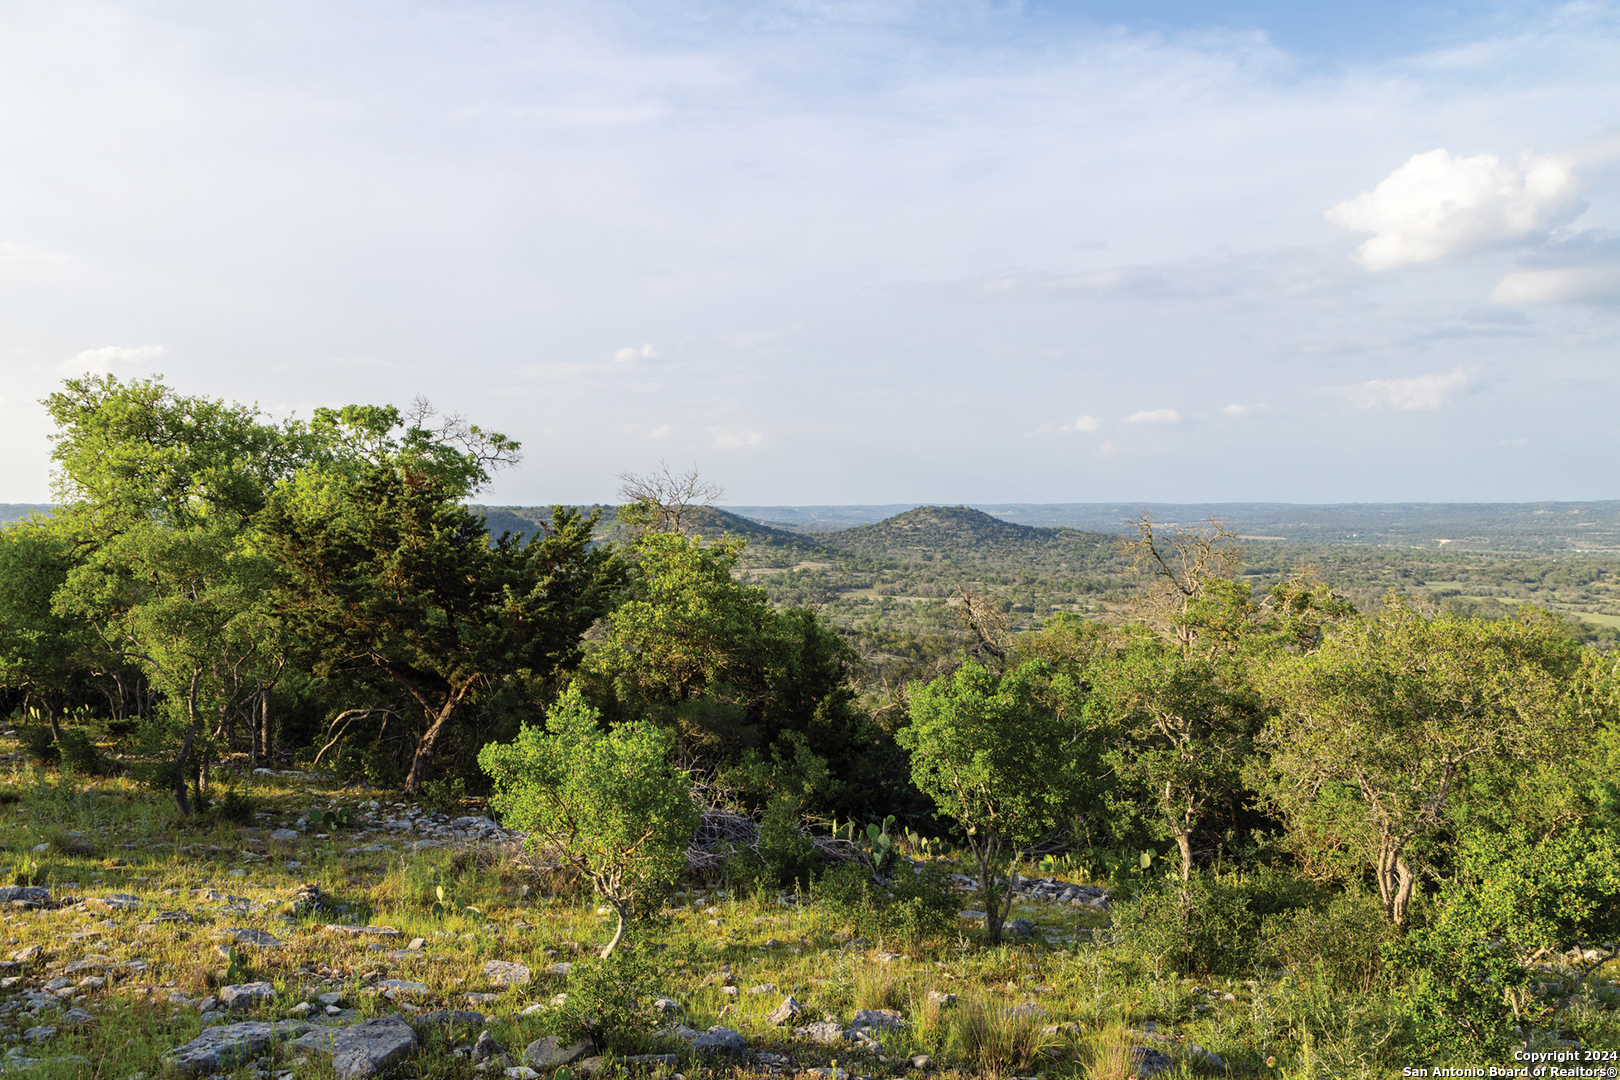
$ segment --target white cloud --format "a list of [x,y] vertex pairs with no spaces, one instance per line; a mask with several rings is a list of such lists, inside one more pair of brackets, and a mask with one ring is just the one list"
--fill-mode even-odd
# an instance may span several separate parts
[[1572,303],[1592,303],[1599,304],[1620,302],[1620,266],[1593,266],[1538,270],[1515,271],[1503,278],[1491,295],[1492,302],[1508,305],[1526,305]]
[[762,432],[737,426],[712,427],[708,429],[712,439],[712,448],[719,450],[732,450],[760,446],[765,440]]
[[1126,422],[1133,423],[1150,423],[1177,424],[1182,422],[1183,417],[1177,410],[1166,408],[1162,409],[1138,411],[1126,417]]
[[1357,249],[1356,258],[1370,271],[1436,260],[1449,254],[1471,252],[1505,242],[1534,238],[1575,218],[1586,209],[1572,158],[1524,153],[1515,163],[1487,154],[1456,158],[1443,148],[1415,155],[1372,190],[1324,211],[1328,221],[1348,230],[1375,234]]
[[43,263],[60,264],[68,261],[66,256],[28,245],[9,241],[0,241],[0,263]]
[[1087,414],[1078,416],[1071,424],[1063,425],[1061,430],[1066,431],[1095,432],[1101,429],[1101,421],[1097,417]]
[[647,433],[646,438],[653,440],[662,440],[671,434],[674,429],[672,425],[668,424],[663,424],[654,428]]
[[624,363],[640,359],[656,359],[659,355],[650,343],[637,348],[632,346],[619,349],[612,355],[615,362]]
[[83,351],[58,365],[63,371],[103,374],[113,371],[115,365],[141,365],[167,354],[167,349],[160,345],[140,346],[107,346]]
[[1240,419],[1249,415],[1250,410],[1248,406],[1233,403],[1228,405],[1223,408],[1223,413],[1230,417]]
[[1472,382],[1470,375],[1461,367],[1446,373],[1430,373],[1404,379],[1386,380],[1373,380],[1359,386],[1344,388],[1360,408],[1386,407],[1405,411],[1438,409],[1450,402]]

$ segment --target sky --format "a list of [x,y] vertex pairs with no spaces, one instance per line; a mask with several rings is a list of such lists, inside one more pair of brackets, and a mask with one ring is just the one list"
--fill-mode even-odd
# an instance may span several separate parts
[[0,502],[50,499],[50,422],[38,400],[85,371],[164,380],[178,392],[254,403],[275,419],[351,402],[408,404],[416,396],[522,441],[525,458],[479,497],[502,504],[613,501],[621,473],[694,467],[741,505],[932,502],[1523,501],[1620,498],[1620,2],[1549,4],[904,0],[314,2],[0,0]]

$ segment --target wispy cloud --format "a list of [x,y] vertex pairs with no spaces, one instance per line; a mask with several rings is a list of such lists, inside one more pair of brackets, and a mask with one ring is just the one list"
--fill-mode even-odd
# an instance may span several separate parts
[[1491,295],[1492,302],[1512,306],[1575,303],[1607,305],[1620,303],[1620,265],[1570,267],[1555,269],[1515,271],[1503,278]]
[[1428,373],[1409,378],[1389,380],[1372,380],[1360,385],[1342,388],[1360,408],[1391,408],[1405,411],[1438,409],[1450,403],[1463,393],[1472,383],[1472,376],[1461,367],[1445,373]]
[[613,359],[619,363],[626,363],[638,360],[647,360],[656,359],[659,355],[652,345],[648,343],[638,348],[634,347],[621,348],[614,352]]
[[1126,417],[1125,423],[1179,424],[1185,419],[1177,410],[1169,408],[1139,411]]
[[1095,432],[1101,429],[1101,421],[1095,416],[1086,414],[1078,416],[1072,423],[1061,426],[1061,430],[1066,431]]
[[144,345],[140,346],[106,346],[83,351],[57,365],[65,372],[87,372],[101,374],[143,365],[167,354],[167,349],[161,345]]
[[708,429],[712,442],[712,448],[718,450],[736,450],[761,446],[765,440],[764,434],[757,430],[739,426],[715,426]]

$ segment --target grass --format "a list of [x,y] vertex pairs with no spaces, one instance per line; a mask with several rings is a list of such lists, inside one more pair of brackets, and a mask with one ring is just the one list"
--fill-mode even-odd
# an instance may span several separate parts
[[[338,830],[325,840],[271,841],[267,835],[318,806],[398,816],[408,809],[383,793],[285,774],[237,781],[259,809],[252,826],[175,820],[170,803],[119,778],[80,780],[20,765],[1,777],[0,834],[0,867],[38,862],[30,874],[78,897],[136,896],[140,905],[126,912],[84,903],[54,911],[0,910],[0,958],[39,944],[43,956],[12,971],[32,988],[86,958],[115,966],[104,986],[79,987],[71,1000],[95,1013],[95,1022],[27,1046],[27,1055],[49,1059],[78,1055],[90,1064],[49,1063],[30,1074],[45,1077],[159,1077],[165,1052],[196,1036],[203,1024],[194,1002],[215,992],[226,978],[269,981],[278,992],[274,1005],[233,1019],[276,1019],[321,993],[340,992],[359,1017],[392,1012],[396,1006],[376,993],[381,979],[405,979],[429,986],[420,1007],[465,1007],[466,993],[498,993],[483,1010],[492,1036],[518,1060],[529,1041],[566,1029],[563,1012],[545,1007],[558,992],[583,993],[584,977],[549,975],[549,965],[567,960],[586,972],[612,928],[594,898],[569,883],[540,876],[516,851],[489,846],[414,849],[395,834]],[[649,959],[641,999],[667,995],[682,1004],[684,1024],[700,1030],[719,1023],[745,1033],[753,1050],[786,1056],[796,1069],[836,1065],[858,1076],[922,1076],[909,1062],[918,1053],[932,1058],[935,1078],[1042,1075],[1122,1080],[1133,1073],[1132,1047],[1161,1047],[1193,1076],[1195,1043],[1223,1057],[1232,1077],[1381,1076],[1391,1069],[1400,1020],[1377,995],[1335,996],[1307,972],[1254,972],[1250,977],[1194,980],[1166,972],[1109,938],[1106,914],[1082,907],[1029,904],[1019,912],[1039,924],[1037,939],[990,947],[973,924],[905,948],[855,939],[811,905],[784,906],[774,893],[749,898],[689,884],[671,896],[667,911],[635,932]],[[765,1017],[790,993],[808,1009],[800,1025],[832,1013],[847,1023],[856,1009],[898,1009],[906,1023],[879,1036],[879,1048],[818,1045],[768,1024]],[[432,1033],[405,1072],[421,1080],[474,1079],[471,1062],[452,1052],[471,1043],[475,1032]],[[270,1069],[323,1080],[332,1075],[329,1060],[281,1048],[262,1061]],[[535,974],[530,985],[498,992],[482,973],[488,960],[521,961]],[[684,1050],[680,1069],[686,1077],[766,1076],[764,1067],[692,1061]],[[0,990],[0,1031],[13,1041],[38,1021],[6,1004],[24,1000]],[[1616,1002],[1611,994],[1582,1004],[1586,1031],[1613,1031]],[[330,933],[327,922],[382,923],[400,932],[388,941]],[[237,944],[232,972],[229,930],[265,929],[285,943],[275,949]],[[299,911],[291,898],[304,882],[315,882],[333,905],[328,911]],[[672,1048],[650,1037],[651,1018],[621,1043],[620,1052]],[[425,940],[419,955],[393,955],[416,937]],[[453,903],[434,909],[440,887]]]

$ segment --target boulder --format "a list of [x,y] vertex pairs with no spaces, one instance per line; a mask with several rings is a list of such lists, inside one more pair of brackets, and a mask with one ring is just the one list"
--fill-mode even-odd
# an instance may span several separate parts
[[796,1000],[793,996],[789,995],[766,1018],[770,1024],[777,1026],[797,1017],[806,1011],[803,1005]]
[[834,1020],[830,1019],[810,1024],[805,1027],[796,1029],[794,1034],[798,1037],[826,1044],[840,1044],[845,1041],[843,1025]]
[[405,998],[425,997],[431,995],[431,989],[425,984],[413,981],[397,979],[385,979],[378,982],[378,986],[382,995],[390,1000]]
[[747,1041],[739,1032],[716,1024],[703,1034],[698,1036],[691,1044],[694,1051],[700,1053],[726,1053],[736,1055],[746,1054],[748,1047]]
[[334,1071],[340,1080],[360,1080],[381,1075],[383,1071],[409,1054],[417,1045],[416,1033],[405,1020],[397,1014],[364,1021],[339,1033],[332,1043],[332,1062]]
[[529,1044],[524,1053],[524,1064],[535,1069],[553,1069],[596,1055],[596,1049],[590,1041],[582,1041],[563,1047],[556,1036],[549,1036]]
[[487,1029],[480,1032],[472,1048],[471,1059],[475,1064],[491,1060],[505,1054],[505,1049],[496,1042]]
[[1030,938],[1035,930],[1035,924],[1029,920],[1020,918],[1011,920],[1005,924],[1004,931],[1009,935],[1016,938],[1025,939]]
[[483,974],[494,986],[505,988],[528,985],[531,980],[530,970],[526,965],[514,962],[490,960],[483,967]]
[[1129,1059],[1133,1074],[1139,1078],[1145,1078],[1173,1070],[1175,1063],[1169,1054],[1151,1047],[1135,1046],[1130,1048]]
[[285,1020],[278,1022],[246,1022],[205,1028],[198,1037],[170,1052],[166,1057],[169,1067],[178,1072],[211,1074],[227,1071],[261,1054],[274,1042],[293,1039],[310,1031],[310,1024],[300,1021]]
[[244,984],[229,985],[220,989],[217,995],[219,1001],[227,1010],[246,1010],[272,1002],[276,994],[274,986],[269,982],[260,981]]

